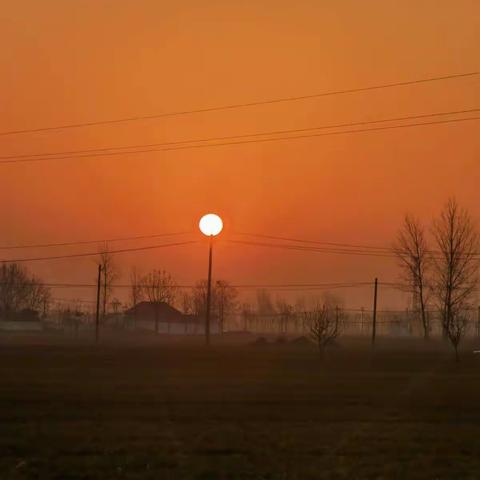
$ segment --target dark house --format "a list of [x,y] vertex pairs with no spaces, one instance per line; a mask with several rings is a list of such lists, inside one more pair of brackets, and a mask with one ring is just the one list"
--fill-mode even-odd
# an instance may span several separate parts
[[[165,302],[154,302],[144,301],[139,303],[125,312],[125,316],[134,324],[136,328],[144,330],[151,330],[159,333],[182,334],[204,334],[204,318],[194,315],[187,315]],[[212,320],[211,329],[212,333],[218,333],[218,324]]]
[[0,311],[0,330],[23,331],[39,331],[43,329],[43,325],[40,319],[39,313],[35,310],[28,308],[15,312],[11,312]]
[[15,321],[30,322],[39,322],[40,320],[39,312],[30,308],[26,308],[18,311],[4,311],[0,310],[0,319],[5,320]]

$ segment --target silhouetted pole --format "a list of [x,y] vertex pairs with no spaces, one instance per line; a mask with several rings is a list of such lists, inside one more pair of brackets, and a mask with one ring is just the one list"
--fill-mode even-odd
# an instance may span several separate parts
[[211,235],[209,239],[209,258],[208,271],[207,288],[206,311],[205,334],[205,339],[207,347],[210,343],[210,320],[211,298],[211,288],[212,266],[212,261],[213,239],[213,235]]
[[222,286],[221,282],[217,281],[218,294],[220,298],[219,299],[219,322],[220,334],[223,335],[224,331],[224,310],[225,294],[225,290],[224,286]]
[[95,339],[96,343],[98,343],[99,337],[99,322],[100,300],[100,290],[101,278],[101,274],[102,268],[100,263],[98,266],[97,291],[96,306],[96,311],[95,332]]
[[103,290],[103,317],[107,316],[106,315],[106,311],[107,293],[107,263],[106,261],[103,270],[104,281]]
[[372,345],[373,347],[375,343],[376,333],[376,325],[377,305],[377,296],[378,284],[378,280],[379,279],[375,278],[374,287],[374,299],[373,308],[372,329]]
[[477,316],[477,337],[480,337],[480,306],[478,307]]

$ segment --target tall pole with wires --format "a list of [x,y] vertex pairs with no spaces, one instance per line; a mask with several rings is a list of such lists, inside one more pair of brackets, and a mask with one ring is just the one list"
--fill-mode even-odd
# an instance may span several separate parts
[[208,275],[207,280],[206,308],[205,317],[205,340],[207,347],[210,343],[211,326],[210,322],[211,318],[211,298],[212,294],[211,291],[212,271],[213,243],[214,237],[222,231],[223,227],[223,223],[220,217],[215,214],[207,214],[202,217],[199,223],[199,227],[202,233],[208,237],[209,243]]
[[375,344],[376,334],[376,327],[377,307],[377,300],[378,284],[378,280],[379,279],[375,278],[374,285],[374,298],[373,305],[372,326],[372,346],[376,345]]
[[207,289],[206,308],[205,331],[205,339],[207,347],[210,343],[210,326],[211,304],[211,292],[212,270],[212,266],[213,244],[213,237],[214,236],[210,235],[209,240],[209,253],[208,268]]
[[100,263],[98,266],[97,287],[96,308],[95,332],[95,340],[97,344],[99,340],[99,324],[100,302],[100,293],[101,279],[102,267]]

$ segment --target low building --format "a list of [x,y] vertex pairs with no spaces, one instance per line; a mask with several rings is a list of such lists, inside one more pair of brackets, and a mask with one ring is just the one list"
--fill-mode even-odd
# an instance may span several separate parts
[[[136,329],[154,331],[158,333],[179,335],[186,334],[205,334],[205,320],[203,316],[189,315],[183,313],[174,307],[165,302],[155,302],[143,301],[126,311],[125,315],[128,320]],[[218,323],[215,319],[212,319],[210,327],[211,334],[215,334],[219,332]]]
[[0,311],[0,331],[19,331],[30,332],[43,330],[43,326],[38,312],[32,309],[27,308],[16,312],[4,312]]

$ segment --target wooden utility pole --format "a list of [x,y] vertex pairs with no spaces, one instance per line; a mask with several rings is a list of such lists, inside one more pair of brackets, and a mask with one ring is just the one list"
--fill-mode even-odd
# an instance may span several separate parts
[[480,337],[480,306],[478,307],[477,318],[477,337]]
[[372,327],[372,346],[376,345],[375,344],[376,332],[376,325],[377,305],[377,298],[378,284],[378,280],[379,279],[375,278],[374,285],[374,299],[373,306]]
[[101,275],[102,267],[100,263],[98,266],[97,288],[96,309],[95,333],[95,340],[97,344],[99,340],[99,323],[100,301],[100,295]]
[[209,258],[208,269],[207,290],[206,307],[205,330],[205,339],[207,347],[210,343],[210,321],[211,299],[211,290],[212,268],[212,258],[213,240],[213,236],[210,236],[209,243]]
[[107,316],[106,315],[107,291],[107,276],[108,264],[106,260],[103,269],[104,282],[103,289],[103,317]]
[[223,335],[224,333],[224,316],[225,290],[225,286],[220,283],[222,282],[218,281],[217,282],[218,293],[219,301],[218,299],[219,307],[219,318],[220,334]]

